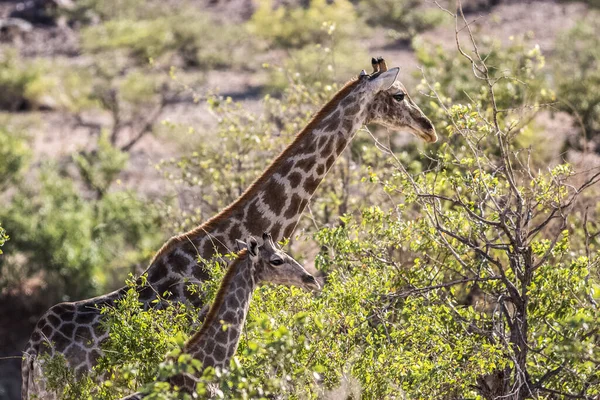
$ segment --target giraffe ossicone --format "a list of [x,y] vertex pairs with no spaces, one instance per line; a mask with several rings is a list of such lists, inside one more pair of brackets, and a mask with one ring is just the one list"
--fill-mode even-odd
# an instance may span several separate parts
[[[196,372],[200,375],[206,367],[228,369],[231,358],[235,355],[248,311],[253,292],[258,285],[268,283],[279,285],[296,286],[308,291],[319,290],[320,286],[316,279],[310,274],[295,260],[280,249],[273,241],[271,236],[265,232],[262,245],[253,237],[249,237],[246,242],[238,241],[240,251],[237,259],[232,262],[223,278],[207,317],[199,330],[189,339],[183,351],[202,363],[202,370]],[[195,390],[200,376],[184,373],[169,378],[171,389],[191,395]],[[122,400],[143,399],[144,395],[140,392],[129,396]]]
[[[191,231],[173,237],[158,251],[145,272],[148,284],[144,287],[139,279],[139,300],[145,308],[162,306],[163,302],[153,303],[158,294],[171,293],[168,300],[189,303],[200,308],[206,301],[204,293],[188,290],[190,284],[201,284],[209,278],[208,272],[198,265],[197,258],[210,259],[217,253],[224,254],[235,248],[236,240],[252,235],[260,237],[263,232],[270,232],[275,242],[291,236],[311,197],[334,163],[354,137],[359,128],[368,123],[375,123],[393,130],[406,130],[427,142],[436,142],[437,136],[434,126],[409,96],[404,86],[397,80],[398,68],[387,69],[384,59],[374,59],[374,73],[353,79],[344,86],[318,111],[307,125],[241,196],[215,216]],[[102,354],[101,344],[109,335],[101,326],[100,307],[111,306],[126,293],[126,287],[105,295],[76,302],[58,304],[49,309],[38,322],[25,349],[22,365],[22,399],[30,399],[33,395],[53,400],[53,395],[45,391],[44,366],[38,356],[42,353],[63,354],[69,365],[78,372],[90,371]]]

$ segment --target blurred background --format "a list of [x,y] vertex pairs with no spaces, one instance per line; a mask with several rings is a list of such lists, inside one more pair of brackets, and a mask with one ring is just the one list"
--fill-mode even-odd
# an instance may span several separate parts
[[[1,247],[0,266],[0,399],[20,399],[20,354],[38,317],[54,303],[96,296],[121,287],[128,274],[143,272],[150,258],[168,237],[200,223],[237,197],[318,108],[345,82],[365,69],[369,72],[371,56],[384,56],[390,66],[401,66],[400,78],[419,106],[435,121],[437,111],[426,93],[425,81],[438,82],[452,101],[465,99],[475,85],[456,49],[453,19],[439,7],[454,7],[454,2],[407,0],[146,0],[4,0],[0,2],[0,225],[11,238]],[[566,161],[589,167],[600,165],[600,1],[572,1],[463,0],[464,13],[495,68],[525,71],[529,92],[507,86],[501,94],[516,104],[552,104],[527,115],[530,130],[522,139],[536,145],[536,162],[544,166]],[[302,221],[300,233],[333,223],[340,216],[370,202],[366,189],[358,186],[365,167],[375,165],[378,156],[365,150],[373,141],[361,133],[322,186],[311,206],[310,217]],[[407,163],[417,157],[423,145],[407,133],[393,145]],[[319,249],[298,243],[291,248],[310,260]],[[438,127],[441,143],[446,141],[444,130]]]

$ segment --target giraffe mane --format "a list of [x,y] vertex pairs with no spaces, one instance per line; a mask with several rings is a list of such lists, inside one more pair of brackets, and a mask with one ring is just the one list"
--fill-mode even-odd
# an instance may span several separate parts
[[227,206],[220,212],[199,226],[185,233],[171,237],[159,250],[155,255],[149,265],[151,265],[160,257],[169,251],[180,242],[187,241],[206,231],[211,229],[213,225],[229,217],[232,211],[241,203],[243,204],[248,198],[254,196],[260,186],[267,181],[272,174],[280,165],[293,149],[296,144],[309,132],[315,128],[331,110],[333,110],[344,97],[353,90],[360,81],[358,78],[354,78],[349,81],[316,113],[309,122],[296,136],[292,143],[286,147],[272,163],[267,168],[246,190],[241,196],[232,203]]
[[247,253],[247,249],[243,249],[237,254],[237,258],[232,261],[226,273],[223,277],[221,283],[214,300],[205,318],[199,331],[194,334],[188,341],[185,346],[186,351],[196,343],[197,343],[204,334],[217,315],[219,310],[223,304],[229,284],[233,278],[240,264],[248,259]]

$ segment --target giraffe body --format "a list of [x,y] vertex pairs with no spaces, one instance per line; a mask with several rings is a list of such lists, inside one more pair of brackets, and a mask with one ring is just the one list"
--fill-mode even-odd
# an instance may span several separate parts
[[[263,234],[263,245],[259,246],[258,242],[251,236],[246,243],[241,242],[243,247],[237,260],[231,263],[224,277],[210,310],[200,330],[192,336],[185,346],[184,351],[202,363],[202,370],[208,367],[227,369],[230,361],[236,351],[249,308],[252,295],[258,284],[269,283],[300,287],[306,290],[318,290],[320,286],[314,277],[307,272],[299,263],[277,248],[269,234]],[[198,378],[190,374],[179,374],[169,379],[172,388],[191,395],[195,390]],[[143,399],[143,393],[137,393],[121,400]]]
[[[397,80],[398,68],[388,70],[383,60],[373,60],[375,72],[371,75],[361,74],[358,78],[347,83],[313,118],[292,142],[240,198],[202,225],[186,233],[171,238],[157,253],[146,270],[148,286],[139,286],[140,300],[146,308],[153,306],[157,294],[170,293],[169,300],[190,303],[198,308],[205,304],[204,295],[186,290],[191,283],[201,286],[209,277],[205,270],[198,265],[197,258],[210,259],[217,253],[225,254],[235,247],[236,240],[253,235],[258,236],[263,232],[271,232],[275,242],[290,237],[309,200],[336,160],[361,126],[372,121],[392,129],[407,129],[429,143],[437,140],[435,128],[408,95],[403,85]],[[94,305],[111,305],[125,292],[123,288],[104,296],[72,303],[62,303],[52,307],[40,319],[24,352],[22,367],[22,399],[28,399],[35,395],[50,399],[55,398],[44,390],[43,364],[37,356],[43,352],[62,353],[71,367],[80,372],[90,371],[101,352],[100,345],[108,334],[101,329],[99,309]]]

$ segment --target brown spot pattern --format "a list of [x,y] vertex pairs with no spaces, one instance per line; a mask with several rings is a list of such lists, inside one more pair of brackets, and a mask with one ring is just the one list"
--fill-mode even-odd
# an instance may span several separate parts
[[54,326],[57,327],[60,323],[61,321],[57,316],[53,315],[49,315],[48,318],[48,322]]
[[298,214],[297,213],[298,208],[301,201],[301,197],[297,194],[293,194],[290,203],[290,205],[284,215],[285,218],[291,218]]
[[148,280],[153,283],[158,281],[167,275],[168,271],[163,261],[159,259],[152,267],[148,277]]
[[90,328],[86,326],[79,326],[75,331],[75,337],[78,341],[90,339],[93,337],[92,332]]
[[62,333],[67,337],[71,338],[75,329],[75,325],[72,323],[65,323],[61,328]]
[[314,156],[310,157],[308,157],[304,159],[297,162],[295,166],[296,167],[306,172],[309,172],[312,168],[316,161]]
[[184,256],[173,252],[168,256],[167,263],[171,268],[172,271],[181,275],[185,275],[187,271],[189,264],[189,260]]
[[287,177],[290,183],[290,185],[292,188],[296,188],[300,183],[302,180],[302,176],[300,173],[296,172],[292,172]]
[[277,223],[273,225],[270,230],[271,236],[272,236],[274,240],[278,240],[281,228],[281,224],[279,223]]
[[285,186],[277,181],[273,178],[271,178],[264,191],[263,200],[268,207],[276,214],[279,215],[283,208],[285,201],[287,197],[285,194]]
[[235,223],[231,228],[229,234],[230,239],[234,240],[237,239],[241,239],[242,231],[241,233],[240,225],[239,223]]
[[316,173],[320,176],[322,176],[324,174],[325,170],[325,166],[323,164],[319,164],[316,169]]
[[167,292],[173,292],[178,285],[180,281],[180,280],[176,278],[170,278],[160,283],[157,287],[157,291],[160,296],[162,296]]
[[61,319],[64,322],[72,321],[74,317],[75,313],[71,311],[68,311],[61,314],[60,313]]
[[245,225],[252,235],[259,235],[263,233],[269,225],[269,220],[262,215],[259,211],[257,205],[256,199],[252,204],[249,205],[248,212],[245,218]]
[[351,106],[347,107],[344,111],[345,111],[345,117],[354,116],[359,112],[360,108],[359,104],[360,103],[356,102]]
[[353,120],[351,119],[344,119],[342,124],[342,128],[343,132],[347,133],[351,131],[353,126]]
[[326,161],[326,170],[328,171],[331,167],[333,164],[335,160],[335,158],[332,154]]
[[345,147],[347,143],[345,139],[339,138],[336,145],[336,153],[337,155],[341,154]]
[[304,184],[304,188],[307,193],[312,194],[315,190],[319,184],[321,180],[320,178],[307,177]]
[[334,136],[330,136],[328,141],[324,148],[323,148],[321,152],[321,156],[324,158],[329,156],[332,153],[333,149],[334,140]]

